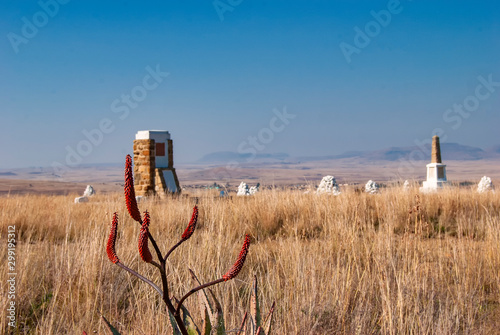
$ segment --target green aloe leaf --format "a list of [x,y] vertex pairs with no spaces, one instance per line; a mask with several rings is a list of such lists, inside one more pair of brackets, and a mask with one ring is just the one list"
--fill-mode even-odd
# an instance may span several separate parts
[[173,332],[173,335],[182,335],[181,331],[179,329],[176,321],[175,318],[169,310],[168,311],[169,318]]
[[211,322],[216,331],[216,335],[224,335],[226,334],[224,317],[222,307],[218,300],[216,298],[212,290],[208,289],[209,292],[212,298],[213,302],[215,306],[215,313],[213,314],[213,318]]
[[192,317],[187,309],[187,308],[182,305],[181,308],[183,315],[183,322],[187,330],[189,335],[200,335],[200,332]]
[[102,315],[101,316],[102,318],[109,329],[113,335],[121,335],[119,331],[111,325],[109,321]]
[[273,314],[275,307],[275,303],[274,301],[264,323],[264,327],[265,333],[266,335],[270,335],[271,333],[272,322]]
[[250,304],[250,313],[251,333],[253,334],[257,334],[258,328],[260,327],[261,323],[261,319],[259,302],[258,297],[258,285],[257,278],[255,275],[252,289],[251,293]]

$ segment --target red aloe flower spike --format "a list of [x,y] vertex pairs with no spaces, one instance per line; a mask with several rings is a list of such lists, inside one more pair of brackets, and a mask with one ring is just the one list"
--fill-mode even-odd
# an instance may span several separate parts
[[186,229],[182,235],[182,240],[184,240],[184,241],[190,238],[194,232],[194,231],[196,227],[198,215],[198,207],[194,205],[192,217]]
[[132,159],[130,155],[126,155],[125,174],[125,180],[124,191],[127,208],[130,215],[136,222],[142,223],[140,212],[138,208],[135,193],[133,177],[132,164]]
[[152,262],[152,256],[149,250],[148,245],[148,241],[149,231],[148,229],[150,221],[150,217],[148,212],[146,211],[144,214],[144,218],[140,231],[139,239],[138,243],[139,253],[141,257],[142,260],[148,263]]
[[230,280],[236,277],[240,271],[243,266],[244,263],[249,249],[250,243],[250,236],[246,233],[244,242],[238,258],[230,270],[225,274],[222,277],[225,281]]
[[113,216],[112,224],[110,233],[109,235],[106,249],[109,260],[114,263],[119,263],[119,259],[116,254],[115,249],[115,245],[117,233],[118,218],[118,214],[115,212]]

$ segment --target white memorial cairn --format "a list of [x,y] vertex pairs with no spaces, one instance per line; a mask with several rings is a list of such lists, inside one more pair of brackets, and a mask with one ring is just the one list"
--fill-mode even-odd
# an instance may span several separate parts
[[494,189],[491,179],[492,178],[486,177],[488,176],[483,176],[478,185],[477,193],[484,193],[489,191],[493,191]]
[[94,189],[91,185],[87,185],[82,197],[79,197],[75,198],[74,203],[84,203],[89,201],[88,197],[94,196],[96,193]]
[[372,180],[370,180],[366,183],[365,188],[365,192],[368,193],[373,194],[377,194],[379,191],[379,185],[375,182]]
[[337,195],[341,194],[340,188],[339,187],[334,176],[326,175],[328,176],[323,177],[316,191],[316,194],[330,194]]
[[260,184],[259,182],[256,186],[249,187],[245,182],[241,182],[239,186],[238,187],[237,196],[247,196],[256,194],[259,190]]
[[407,180],[406,179],[403,185],[403,189],[406,191],[408,191],[410,188],[410,182]]
[[96,193],[93,187],[91,186],[93,185],[87,185],[87,186],[83,194],[83,196],[89,197],[90,196],[94,196]]
[[242,196],[249,195],[249,188],[247,184],[243,182],[242,181],[238,187],[237,196]]
[[432,143],[432,152],[431,163],[427,165],[427,180],[423,182],[423,185],[420,189],[420,191],[425,192],[431,192],[436,190],[442,188],[445,183],[447,183],[446,170],[446,165],[442,164],[439,137],[437,136],[433,136]]

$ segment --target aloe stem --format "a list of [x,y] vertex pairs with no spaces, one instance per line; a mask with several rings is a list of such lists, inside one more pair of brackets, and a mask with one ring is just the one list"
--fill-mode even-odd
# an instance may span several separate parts
[[186,294],[182,297],[177,306],[177,310],[176,310],[174,315],[180,315],[180,310],[183,302],[191,295],[196,292],[200,290],[208,287],[222,282],[224,281],[226,281],[222,278],[216,280],[199,286],[191,290]]

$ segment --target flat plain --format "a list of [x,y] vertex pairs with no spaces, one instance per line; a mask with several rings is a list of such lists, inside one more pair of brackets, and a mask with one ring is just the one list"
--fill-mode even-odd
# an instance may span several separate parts
[[[320,195],[292,188],[299,179],[283,182],[279,188],[264,189],[254,196],[221,198],[216,190],[191,187],[182,196],[163,199],[152,198],[138,204],[141,211],[148,210],[151,214],[151,231],[162,250],[167,250],[178,241],[189,220],[193,206],[197,203],[200,210],[199,224],[193,236],[170,257],[167,269],[172,294],[179,297],[192,288],[188,269],[192,269],[203,282],[217,279],[227,271],[237,257],[244,234],[251,234],[252,242],[249,254],[242,271],[236,279],[217,285],[213,291],[222,304],[228,330],[234,330],[249,309],[250,288],[254,275],[259,279],[261,307],[264,312],[276,301],[273,329],[276,334],[496,334],[500,328],[500,192],[478,194],[473,183],[463,183],[488,173],[499,181],[494,165],[483,165],[485,173],[477,174],[473,170],[474,164],[469,163],[447,170],[450,177],[460,171],[464,174],[453,185],[435,194],[421,194],[416,183],[407,191],[390,179],[379,194],[371,195],[358,191],[364,180],[373,179],[378,167],[366,167],[363,176],[354,177],[324,170],[301,170],[314,174],[333,174],[338,176],[342,192],[340,196]],[[154,267],[141,261],[136,247],[140,226],[128,216],[122,192],[121,168],[105,172],[110,180],[94,175],[97,193],[88,203],[74,204],[72,199],[84,191],[85,178],[55,185],[52,181],[26,180],[18,183],[20,190],[25,182],[41,192],[16,192],[4,193],[0,200],[1,243],[6,244],[8,225],[16,229],[16,315],[18,327],[13,333],[6,325],[8,299],[5,294],[0,298],[1,334],[55,334],[108,333],[100,316],[104,315],[124,334],[161,334],[170,332],[168,318],[159,298],[151,288],[111,263],[106,256],[105,248],[113,213],[117,211],[120,221],[118,231],[117,254],[131,268],[158,283],[159,277]],[[206,185],[217,181],[199,175],[194,168],[187,172],[178,170],[183,184],[187,183],[186,175],[200,176],[197,181],[191,180],[190,185]],[[185,302],[197,323],[201,318],[196,297]],[[312,188],[320,179],[312,176],[302,185]],[[7,247],[0,250],[1,259],[7,259]],[[272,174],[263,174],[261,182],[272,179]],[[1,278],[7,278],[7,267],[2,267]],[[268,169],[253,172],[249,169],[242,172],[259,174]],[[286,169],[273,172],[280,176]],[[255,184],[259,179],[244,180]]]

